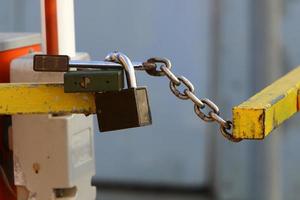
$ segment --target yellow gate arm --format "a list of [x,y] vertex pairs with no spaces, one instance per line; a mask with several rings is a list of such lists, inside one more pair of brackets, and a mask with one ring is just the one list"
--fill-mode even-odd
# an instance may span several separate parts
[[[300,66],[261,91],[242,104],[233,108],[233,134],[235,138],[248,139],[262,139],[283,122],[289,118],[299,110],[300,94]],[[63,84],[15,84],[13,83],[5,84],[0,84],[0,115],[29,114],[62,114],[75,113],[92,114],[96,113],[95,98],[93,93],[64,93],[64,88]]]
[[0,84],[0,115],[27,114],[57,114],[78,113],[91,114],[96,112],[94,97],[94,93],[64,93],[64,88],[63,84],[16,84],[11,83],[7,84]]
[[299,110],[300,95],[299,91],[300,87],[300,66],[284,76],[255,95],[245,102],[238,106],[233,108],[233,133],[234,137],[238,138],[249,139],[262,139],[266,136],[283,122],[288,119]]

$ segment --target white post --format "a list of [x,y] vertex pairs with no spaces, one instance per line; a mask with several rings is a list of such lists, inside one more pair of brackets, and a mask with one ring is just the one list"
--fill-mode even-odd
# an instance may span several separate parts
[[74,14],[74,0],[56,0],[57,2],[57,14],[58,36],[59,54],[70,55],[68,56],[74,57],[75,55],[75,35]]
[[70,57],[74,57],[76,52],[75,41],[75,36],[74,13],[74,0],[41,0],[41,13],[42,25],[43,51],[49,54],[58,54],[69,55]]
[[41,25],[42,41],[42,52],[46,53],[47,51],[46,33],[45,18],[45,0],[40,0],[41,17]]

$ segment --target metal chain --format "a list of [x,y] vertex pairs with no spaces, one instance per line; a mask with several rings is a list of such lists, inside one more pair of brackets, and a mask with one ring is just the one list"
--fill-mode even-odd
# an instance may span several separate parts
[[[220,131],[223,136],[229,140],[233,142],[240,142],[242,139],[235,138],[231,132],[232,126],[232,122],[224,119],[220,116],[220,112],[218,106],[213,102],[207,98],[203,98],[199,99],[195,94],[195,90],[193,85],[188,79],[183,76],[176,76],[171,70],[171,63],[169,59],[165,58],[158,58],[156,57],[148,59],[147,62],[142,63],[145,67],[147,73],[152,76],[166,76],[170,81],[169,85],[170,89],[174,95],[180,99],[185,100],[191,100],[194,104],[194,110],[197,116],[201,119],[206,122],[217,122],[220,126]],[[177,87],[183,85],[185,88],[182,93]],[[204,112],[204,108],[207,108],[209,111],[206,113]],[[158,69],[158,64],[162,64]]]

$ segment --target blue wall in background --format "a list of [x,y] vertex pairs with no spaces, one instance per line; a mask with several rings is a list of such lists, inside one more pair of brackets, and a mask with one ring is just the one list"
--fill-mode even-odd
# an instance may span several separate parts
[[[201,97],[207,96],[207,79],[209,71],[209,9],[208,0],[167,0],[163,1],[157,0],[128,0],[124,1],[114,0],[92,0],[88,1],[75,1],[76,17],[76,28],[77,50],[90,53],[93,59],[103,59],[107,53],[116,50],[124,52],[134,60],[143,61],[152,56],[163,56],[172,59],[175,74],[187,76],[196,85],[196,93]],[[167,78],[148,77],[146,73],[138,72],[138,84],[148,86],[153,118],[153,126],[102,134],[96,133],[95,138],[97,173],[97,177],[102,180],[131,181],[154,182],[173,184],[181,184],[202,185],[206,180],[206,136],[205,125],[194,115],[192,103],[179,100],[169,91]],[[0,31],[17,31],[40,32],[40,13],[39,0],[0,0]]]

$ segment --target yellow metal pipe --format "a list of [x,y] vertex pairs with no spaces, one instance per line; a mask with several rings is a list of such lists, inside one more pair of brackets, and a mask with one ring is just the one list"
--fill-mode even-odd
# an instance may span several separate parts
[[300,94],[299,96],[300,82],[300,67],[298,67],[273,83],[252,97],[248,100],[237,106],[233,108],[233,133],[234,137],[238,138],[249,139],[264,139],[271,131],[277,127],[283,122],[288,119],[299,110]]
[[91,114],[96,112],[94,97],[94,93],[64,93],[63,84],[11,84],[0,84],[0,115],[27,114],[44,114],[48,113],[53,114],[78,113]]

